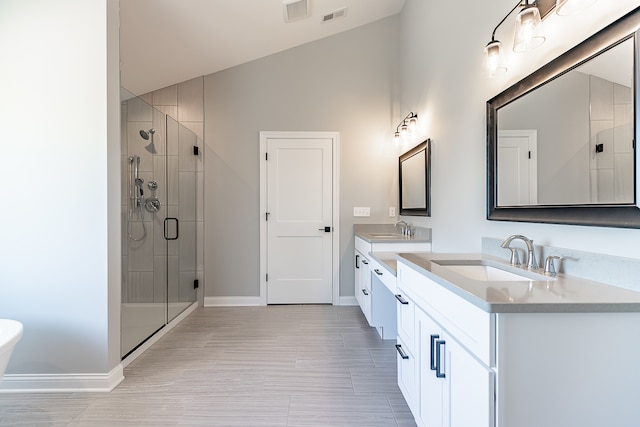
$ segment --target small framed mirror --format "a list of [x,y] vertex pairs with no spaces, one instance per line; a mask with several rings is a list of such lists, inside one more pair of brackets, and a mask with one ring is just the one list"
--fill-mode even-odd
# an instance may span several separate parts
[[399,157],[399,197],[400,215],[417,216],[430,216],[430,140],[428,139],[406,152]]

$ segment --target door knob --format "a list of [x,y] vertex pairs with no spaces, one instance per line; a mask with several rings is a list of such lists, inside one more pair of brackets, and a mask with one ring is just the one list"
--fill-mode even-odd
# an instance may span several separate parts
[[329,226],[326,226],[326,227],[318,229],[320,230],[318,231],[331,232],[331,227]]

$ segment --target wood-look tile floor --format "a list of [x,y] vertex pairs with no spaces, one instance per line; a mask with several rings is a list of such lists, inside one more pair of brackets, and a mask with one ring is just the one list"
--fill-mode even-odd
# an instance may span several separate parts
[[205,308],[198,309],[126,368],[124,381],[110,393],[0,394],[0,426],[246,426],[415,426],[413,418],[397,386],[395,340],[381,340],[373,329],[368,326],[359,308],[322,305],[290,305],[286,306]]

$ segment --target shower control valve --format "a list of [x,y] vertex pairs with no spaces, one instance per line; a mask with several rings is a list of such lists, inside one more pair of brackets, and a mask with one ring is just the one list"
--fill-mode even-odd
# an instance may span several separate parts
[[153,213],[159,211],[161,207],[161,203],[159,199],[154,197],[155,198],[147,198],[145,201],[145,206],[146,210]]

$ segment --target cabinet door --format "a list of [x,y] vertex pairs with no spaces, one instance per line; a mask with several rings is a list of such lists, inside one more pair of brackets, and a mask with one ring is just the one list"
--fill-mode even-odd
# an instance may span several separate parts
[[418,397],[418,366],[419,360],[412,349],[399,337],[396,344],[397,354],[397,371],[398,385],[415,419],[419,413],[420,403]]
[[440,326],[421,310],[416,309],[416,334],[420,343],[419,382],[420,410],[419,417],[423,426],[444,426],[444,394],[446,377],[436,376],[436,369],[444,370],[444,361],[437,358],[445,355],[439,347],[443,346],[444,334]]
[[470,354],[467,350],[444,333],[444,344],[435,351],[443,351],[441,359],[444,355],[445,364],[443,371],[446,379],[445,386],[444,407],[446,411],[444,415],[444,425],[452,427],[467,427],[472,426],[485,427],[494,426],[494,390],[495,384],[493,371],[486,367]]

